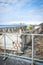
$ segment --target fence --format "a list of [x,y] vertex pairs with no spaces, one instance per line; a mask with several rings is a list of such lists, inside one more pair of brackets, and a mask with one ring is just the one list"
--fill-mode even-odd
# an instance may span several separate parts
[[[43,61],[43,34],[29,34],[28,32],[27,34],[21,33],[22,36],[25,37],[22,39],[22,42],[20,41],[20,36],[18,34],[16,34],[17,36],[14,37],[14,33],[13,33],[13,36],[14,38],[16,37],[17,40],[16,40],[17,42],[16,43],[17,43],[17,45],[15,44],[17,46],[16,49],[11,49],[10,51],[8,48],[6,49],[6,47],[7,46],[6,43],[8,43],[8,41],[6,42],[6,39],[7,39],[6,36],[13,42],[14,45],[14,39],[11,38],[12,36],[11,37],[9,37],[10,34],[8,36],[7,33],[3,33],[2,36],[0,40],[3,38],[3,42],[4,42],[4,48],[3,49],[4,51],[3,52],[4,52],[4,58],[7,53],[8,53],[8,56],[9,54],[12,54],[12,55],[19,55],[19,57],[28,58],[32,59],[32,65],[33,65],[34,62],[34,60]],[[30,42],[28,41],[28,44],[26,43],[26,41],[28,39],[30,40]],[[23,48],[24,49],[24,51],[23,50],[21,51],[21,48]],[[18,53],[18,48],[20,52]],[[14,53],[15,51],[16,50],[16,54]],[[29,39],[29,35],[31,38]],[[40,41],[42,41],[42,45]],[[36,41],[38,41],[38,43]],[[21,45],[23,46],[21,47]],[[27,50],[29,50],[28,52]],[[28,36],[26,37],[26,36]],[[10,41],[9,42],[10,43]],[[19,43],[21,43],[19,44]],[[22,43],[24,43],[22,44]],[[36,49],[38,49],[36,50]],[[12,52],[12,51],[14,51]],[[24,51],[26,51],[24,52]],[[35,53],[37,53],[35,54]],[[40,56],[38,57],[38,56]],[[38,38],[39,38],[39,39]],[[31,39],[31,40],[30,39]],[[19,41],[18,40],[19,40]],[[1,46],[0,46],[1,47]],[[41,58],[40,58],[41,57]]]

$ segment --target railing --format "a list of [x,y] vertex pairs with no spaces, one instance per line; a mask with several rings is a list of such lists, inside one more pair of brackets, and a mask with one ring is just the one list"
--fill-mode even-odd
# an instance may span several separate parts
[[[7,33],[3,33],[2,35],[3,35],[3,37],[2,36],[0,40],[3,38],[4,38],[4,58],[7,53],[9,55],[9,54],[12,54],[12,55],[17,55],[18,57],[22,57],[22,58],[29,58],[32,59],[32,65],[33,65],[34,62],[34,60],[43,61],[43,41],[42,40],[43,40],[43,34],[29,34],[29,33],[25,33],[25,34],[24,33],[21,33],[21,35],[25,36],[26,35],[26,36],[31,36],[31,40],[30,41],[31,41],[31,45],[29,46],[30,42],[29,43],[27,46],[29,46],[30,47],[31,46],[31,57],[28,57],[29,55],[28,56],[24,56],[30,52],[28,52],[27,51],[25,52],[23,51],[24,53],[20,52],[20,53],[18,53],[18,45],[17,45],[17,50],[16,50],[17,52],[16,52],[17,54],[14,53],[9,53],[7,52],[9,49],[7,49],[7,51],[6,51],[6,35],[11,41],[14,42],[14,39],[12,39],[7,35]],[[39,36],[39,40],[42,41],[42,44],[40,44],[40,42],[38,41],[39,44],[41,46],[39,48],[40,51],[37,51],[40,52],[40,54],[39,57],[42,56],[42,59],[39,59],[39,58],[35,58],[39,56],[35,55],[35,53],[37,50],[35,50],[35,45],[36,45],[36,49],[37,49],[38,44],[36,44],[37,42],[35,43],[35,39],[37,39],[38,37],[37,36]],[[24,45],[25,45],[25,41],[26,41],[26,39],[24,39],[25,37],[23,38],[23,42],[24,43],[23,46],[25,47]],[[18,37],[21,37],[17,34],[17,40],[16,40],[18,44]],[[29,50],[30,51],[29,47],[28,49],[26,48],[25,50]],[[14,52],[14,49],[13,50],[11,50],[8,52],[13,51]],[[40,38],[42,37],[42,40],[40,40]],[[36,56],[36,57],[33,56]],[[42,52],[41,51],[42,50]],[[14,33],[13,33],[14,34]],[[10,35],[10,34],[9,34]],[[19,56],[18,55],[19,55]]]

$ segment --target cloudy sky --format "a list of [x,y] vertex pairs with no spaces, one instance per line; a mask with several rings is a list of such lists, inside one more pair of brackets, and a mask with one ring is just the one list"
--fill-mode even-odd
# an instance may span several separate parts
[[0,25],[3,24],[10,24],[17,23],[21,23],[34,24],[38,24],[42,22],[43,22],[43,0],[0,0]]

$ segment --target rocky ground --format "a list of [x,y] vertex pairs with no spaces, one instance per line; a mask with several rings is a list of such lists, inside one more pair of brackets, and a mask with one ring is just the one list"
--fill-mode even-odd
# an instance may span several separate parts
[[43,59],[43,36],[36,36],[35,40],[34,49],[35,49],[34,54],[38,57],[36,58]]
[[[34,41],[34,58],[35,58],[43,60],[43,36],[35,36]],[[32,57],[32,46],[29,46],[28,44],[28,48],[27,48],[22,56],[28,57]],[[32,43],[31,42],[31,44],[32,44]]]

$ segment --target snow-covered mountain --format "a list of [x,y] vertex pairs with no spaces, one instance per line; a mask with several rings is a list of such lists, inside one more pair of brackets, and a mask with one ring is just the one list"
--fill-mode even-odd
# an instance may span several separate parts
[[0,28],[7,27],[12,27],[23,26],[27,26],[27,24],[23,23],[25,24],[19,23],[21,24],[11,24],[7,25],[9,24],[5,25],[0,25]]

